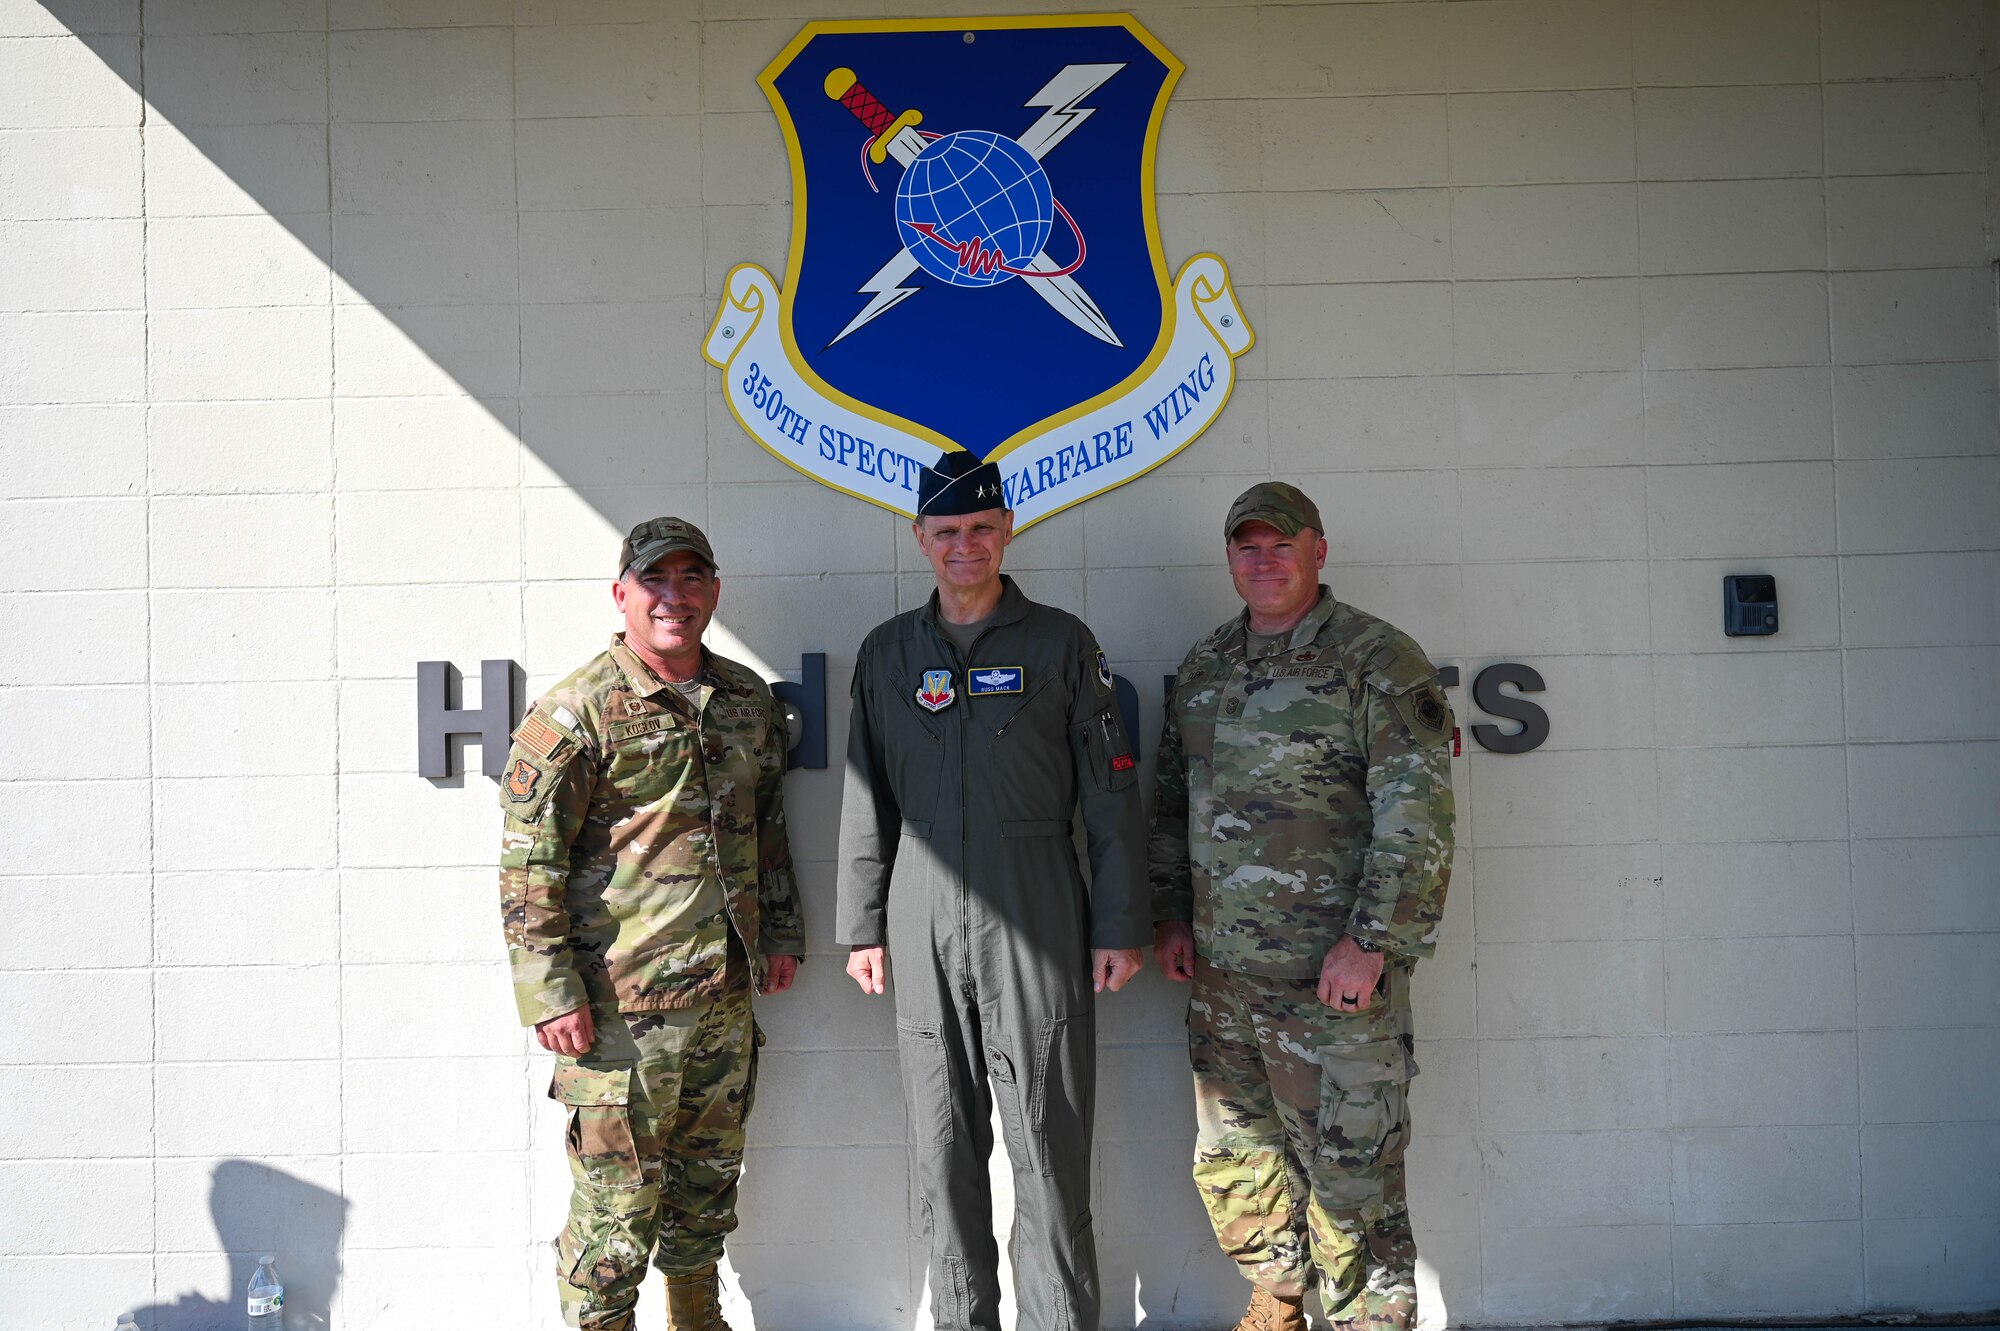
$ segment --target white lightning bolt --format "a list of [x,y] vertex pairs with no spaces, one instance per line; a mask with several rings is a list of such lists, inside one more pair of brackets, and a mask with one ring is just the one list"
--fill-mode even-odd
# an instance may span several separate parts
[[1050,108],[1016,140],[1023,149],[1039,160],[1094,113],[1095,108],[1080,108],[1076,105],[1126,66],[1122,63],[1067,65],[1036,94],[1024,102],[1023,106]]
[[857,288],[857,292],[870,294],[870,302],[826,345],[831,346],[871,321],[890,308],[918,292],[922,287],[900,285],[920,267],[914,255],[906,248],[897,253],[871,277]]

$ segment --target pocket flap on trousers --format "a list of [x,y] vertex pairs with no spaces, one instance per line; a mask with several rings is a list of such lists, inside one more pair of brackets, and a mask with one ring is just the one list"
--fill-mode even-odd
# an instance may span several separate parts
[[1391,1038],[1358,1044],[1323,1047],[1319,1052],[1319,1061],[1333,1085],[1345,1091],[1358,1086],[1387,1083],[1407,1083],[1415,1073],[1414,1063],[1400,1038]]
[[550,1098],[569,1105],[602,1106],[623,1106],[629,1104],[631,1069],[593,1069],[570,1063],[558,1063],[549,1092]]

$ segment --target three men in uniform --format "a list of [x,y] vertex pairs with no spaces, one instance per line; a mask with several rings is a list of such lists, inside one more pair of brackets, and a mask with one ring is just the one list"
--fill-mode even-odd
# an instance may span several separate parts
[[[1000,568],[1013,529],[996,466],[951,452],[922,476],[914,534],[937,580],[930,601],[873,629],[857,652],[839,846],[837,934],[862,992],[884,994],[892,968],[904,1096],[940,1331],[998,1331],[999,1286],[987,1168],[996,1105],[1014,1170],[1016,1292],[1023,1331],[1095,1331],[1101,1309],[1088,1186],[1096,1067],[1093,993],[1120,989],[1140,968],[1149,935],[1164,973],[1193,984],[1189,1030],[1199,1126],[1194,1177],[1221,1244],[1255,1286],[1240,1331],[1303,1331],[1303,1297],[1317,1284],[1326,1314],[1342,1327],[1407,1328],[1415,1317],[1414,1250],[1402,1176],[1412,1055],[1409,974],[1434,947],[1451,862],[1450,713],[1432,667],[1406,634],[1335,599],[1316,578],[1327,553],[1318,510],[1294,487],[1266,482],[1240,496],[1224,524],[1230,572],[1247,609],[1191,649],[1168,694],[1150,846],[1110,666],[1081,620],[1030,600]],[[729,1230],[760,1041],[748,994],[788,988],[805,945],[781,810],[786,726],[760,679],[699,646],[719,589],[712,550],[692,525],[665,517],[633,529],[613,592],[627,632],[536,704],[517,732],[504,781],[503,908],[520,1014],[558,1059],[552,1095],[570,1106],[571,1216],[556,1246],[563,1313],[572,1326],[627,1328],[648,1257],[666,1273],[674,1331],[718,1331],[715,1265]],[[1091,875],[1083,880],[1070,823],[1081,811]]]

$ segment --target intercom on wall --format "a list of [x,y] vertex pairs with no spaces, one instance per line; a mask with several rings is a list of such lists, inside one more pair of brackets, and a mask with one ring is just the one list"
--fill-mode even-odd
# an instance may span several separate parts
[[1724,628],[1726,636],[1758,636],[1776,634],[1779,624],[1775,576],[1761,575],[1728,575],[1724,577]]

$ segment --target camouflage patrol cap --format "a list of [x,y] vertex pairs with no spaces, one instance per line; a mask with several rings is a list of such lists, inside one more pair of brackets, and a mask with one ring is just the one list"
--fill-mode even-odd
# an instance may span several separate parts
[[1309,527],[1318,532],[1325,532],[1316,505],[1296,487],[1284,482],[1270,481],[1253,485],[1234,501],[1225,520],[1225,540],[1231,539],[1242,524],[1254,520],[1265,522],[1287,536],[1295,536],[1302,528]]
[[693,524],[677,517],[661,516],[642,522],[633,528],[621,546],[618,576],[622,578],[629,571],[648,568],[666,555],[678,551],[692,552],[715,570],[717,566],[710,544],[704,533]]

